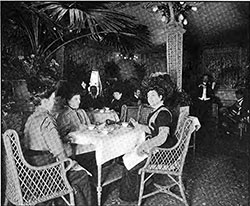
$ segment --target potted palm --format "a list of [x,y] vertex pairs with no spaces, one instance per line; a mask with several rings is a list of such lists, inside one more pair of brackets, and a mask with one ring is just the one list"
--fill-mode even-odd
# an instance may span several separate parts
[[33,54],[29,56],[23,56],[13,57],[5,51],[2,55],[2,78],[6,81],[10,82],[12,86],[12,98],[15,103],[16,109],[27,110],[32,110],[32,105],[30,101],[31,94],[28,90],[27,85],[28,83],[30,91],[33,91],[33,87],[38,83],[41,82],[45,83],[52,84],[58,81],[60,77],[60,68],[59,70],[60,65],[53,59],[46,64],[44,63],[42,59],[38,57]]

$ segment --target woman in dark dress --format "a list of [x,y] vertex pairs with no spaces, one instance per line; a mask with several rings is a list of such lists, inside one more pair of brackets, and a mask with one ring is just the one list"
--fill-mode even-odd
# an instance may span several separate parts
[[[131,119],[132,124],[136,127],[139,127],[145,131],[146,135],[146,140],[138,147],[137,151],[138,155],[149,154],[150,150],[154,147],[162,147],[166,148],[171,147],[178,141],[170,134],[170,129],[172,125],[172,115],[170,111],[163,105],[165,95],[165,91],[161,88],[157,86],[154,87],[149,89],[147,93],[147,98],[150,106],[154,108],[153,112],[149,115],[148,120],[148,125],[142,125],[138,124],[135,120]],[[123,177],[121,181],[120,192],[119,198],[124,201],[130,202],[137,201],[139,196],[140,178],[138,174],[139,169],[145,165],[146,159],[138,164],[130,170],[124,169]]]
[[113,99],[111,101],[110,105],[109,105],[111,110],[112,108],[118,115],[119,116],[120,116],[121,110],[121,108],[123,104],[127,104],[127,102],[124,97],[123,92],[121,88],[118,87],[114,89],[113,92]]

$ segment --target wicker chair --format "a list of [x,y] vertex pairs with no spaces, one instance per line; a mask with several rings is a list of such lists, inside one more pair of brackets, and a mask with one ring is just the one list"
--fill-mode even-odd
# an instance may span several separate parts
[[147,124],[147,120],[149,115],[153,110],[153,108],[148,105],[141,105],[140,108],[138,118],[138,122],[141,124],[145,124],[145,125]]
[[[18,135],[16,131],[9,128],[3,135],[3,139],[5,151],[4,158],[4,162],[6,170],[6,194],[5,205],[9,201],[16,205],[35,205],[38,203],[44,202],[52,199],[60,197],[69,205],[74,205],[74,201],[73,190],[68,181],[66,177],[66,173],[72,165],[72,162],[69,158],[63,161],[59,161],[49,165],[43,166],[32,166],[26,162],[23,155],[20,144]],[[65,169],[65,162],[70,163]],[[69,195],[69,200],[64,197],[65,195]]]
[[121,109],[121,114],[120,118],[121,122],[128,122],[130,119],[131,118],[135,119],[137,122],[138,120],[139,115],[138,117],[140,110],[140,106],[131,106],[123,105]]
[[[176,129],[174,134],[178,141],[180,139],[181,135],[181,128],[183,128],[185,121],[188,116],[188,114],[186,113],[180,113],[179,115],[177,124]],[[193,151],[193,157],[195,157],[196,143],[196,131],[194,131],[191,136],[190,142],[189,145],[189,149],[190,147]]]
[[[187,153],[188,147],[192,132],[200,126],[197,118],[189,116],[185,120],[182,128],[180,128],[180,137],[177,144],[171,148],[166,149],[157,147],[151,150],[150,154],[144,167],[139,170],[139,174],[141,174],[140,193],[139,195],[138,206],[140,206],[143,199],[158,193],[165,193],[170,195],[176,198],[181,201],[187,206],[188,204],[185,195],[184,190],[184,186],[182,180],[182,175],[185,158]],[[144,188],[144,184],[155,174],[165,174],[171,180],[171,184],[169,181],[169,185],[161,185],[155,184],[156,190],[148,194],[143,195]],[[179,195],[169,190],[174,186],[178,186],[180,193]],[[149,177],[145,178],[145,173],[149,173]]]

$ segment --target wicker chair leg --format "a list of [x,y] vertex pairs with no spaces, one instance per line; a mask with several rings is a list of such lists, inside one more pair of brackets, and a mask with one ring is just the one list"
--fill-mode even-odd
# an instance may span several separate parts
[[188,206],[187,200],[184,192],[185,189],[183,184],[181,176],[178,177],[179,181],[178,186],[179,184],[180,191],[183,201],[185,205],[186,206]]
[[5,206],[9,205],[8,204],[8,200],[5,196],[4,205]]
[[70,197],[70,206],[75,206],[75,204],[74,195],[72,191],[69,195]]
[[243,128],[238,129],[240,130],[240,141],[242,139],[243,133]]
[[144,182],[145,172],[143,171],[141,175],[140,190],[139,195],[138,206],[140,206],[141,205],[142,199],[144,188]]
[[193,157],[195,157],[196,143],[196,132],[194,132],[193,135]]
[[67,197],[61,196],[61,197],[68,206],[75,206],[74,198],[74,194],[73,191],[69,193],[69,199],[70,197],[69,201],[65,198]]

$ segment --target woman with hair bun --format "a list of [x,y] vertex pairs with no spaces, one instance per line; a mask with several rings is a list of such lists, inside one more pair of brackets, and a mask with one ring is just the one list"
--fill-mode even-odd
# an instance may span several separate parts
[[[59,133],[64,143],[69,143],[70,141],[68,134],[75,131],[82,130],[86,130],[91,123],[89,118],[84,110],[79,108],[81,101],[81,96],[83,91],[81,87],[73,84],[68,83],[65,88],[64,93],[63,91],[62,96],[65,100],[65,107],[63,111],[58,115],[57,120],[57,124]],[[72,150],[68,152],[68,155],[72,155],[72,158],[76,159],[79,164],[89,170],[90,172],[95,173],[96,171],[95,152],[88,152],[89,148],[88,146],[82,145],[70,144]],[[81,148],[80,151],[84,151],[87,153],[81,154],[76,155],[76,147]]]
[[[147,126],[141,125],[133,119],[130,120],[135,127],[139,127],[144,130],[146,135],[146,139],[137,149],[137,154],[140,156],[145,154],[149,154],[150,150],[155,147],[161,147],[165,148],[172,147],[177,141],[174,137],[170,135],[170,129],[172,125],[172,115],[170,111],[164,106],[165,93],[164,89],[158,86],[154,86],[147,89],[147,98],[148,102],[153,109],[152,113],[148,116]],[[121,182],[120,193],[119,198],[124,201],[129,202],[137,201],[139,196],[140,178],[138,174],[139,169],[145,165],[146,159],[135,166],[130,170],[125,169],[123,175]]]
[[[65,149],[58,132],[55,119],[51,112],[54,105],[55,99],[55,94],[56,88],[37,84],[36,92],[33,98],[36,107],[34,112],[28,119],[25,125],[24,134],[24,155],[26,160],[32,165],[37,166],[41,166],[50,164],[57,161],[68,159]],[[80,167],[77,162],[73,160],[74,164],[72,168],[67,172],[67,177],[74,190],[74,193],[76,205],[80,205],[91,206],[92,204],[91,190],[88,173],[85,169]],[[59,205],[59,202],[56,202],[56,205]]]
[[82,129],[87,129],[87,127],[91,124],[89,118],[84,110],[79,108],[81,102],[82,88],[81,88],[76,85],[71,84],[67,84],[67,86],[62,96],[65,100],[65,107],[63,111],[58,115],[57,120],[58,129],[60,134],[63,139],[63,141],[68,141],[68,133]]

